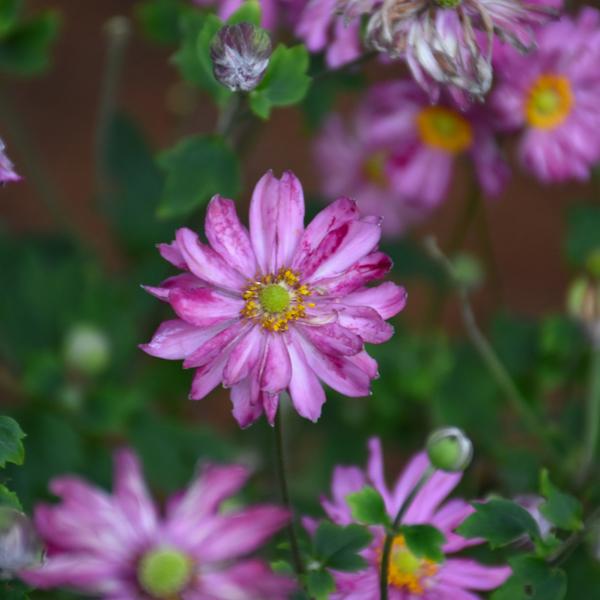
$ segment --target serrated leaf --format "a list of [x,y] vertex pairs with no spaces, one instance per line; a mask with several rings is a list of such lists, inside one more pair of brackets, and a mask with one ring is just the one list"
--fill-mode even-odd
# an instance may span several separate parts
[[443,562],[445,557],[441,547],[446,543],[446,539],[442,532],[430,525],[405,525],[400,528],[400,533],[403,535],[406,545],[414,556],[427,558],[437,563]]
[[272,54],[265,76],[257,87],[250,95],[250,107],[256,115],[264,119],[268,118],[273,107],[290,105],[300,102],[306,94],[310,86],[311,80],[307,74],[309,63],[309,56],[305,46],[299,45],[289,48],[280,44]]
[[56,38],[60,25],[60,15],[54,11],[44,11],[29,20],[14,26],[0,42],[0,69],[19,75],[32,75],[44,71],[50,63],[50,47]]
[[5,416],[0,416],[0,467],[4,468],[8,462],[20,465],[24,463],[25,451],[22,441],[25,436],[18,423],[12,418]]
[[533,540],[538,540],[540,536],[539,526],[527,510],[514,502],[502,499],[493,499],[484,503],[474,503],[475,513],[469,516],[457,529],[458,534],[467,538],[483,538],[494,548],[506,545],[525,535],[529,536]]
[[320,570],[318,571],[310,571],[306,577],[306,585],[310,598],[314,598],[316,600],[328,600],[331,593],[335,591],[335,582],[331,574],[326,571]]
[[323,522],[318,527],[313,540],[313,550],[315,558],[324,566],[344,571],[355,571],[363,568],[366,564],[363,558],[357,553],[368,546],[372,539],[370,532],[365,528],[354,524],[343,527],[329,522]]
[[345,499],[351,510],[353,519],[360,523],[371,525],[380,525],[389,526],[391,522],[386,510],[384,501],[380,494],[373,488],[368,486],[359,491],[348,495]]
[[206,204],[211,197],[217,193],[229,198],[234,197],[239,193],[241,187],[239,162],[235,154],[226,144],[223,139],[217,136],[194,136],[182,140],[177,145],[161,154],[159,158],[159,164],[164,170],[166,174],[165,186],[158,210],[158,217],[165,218],[184,215]]
[[188,82],[208,92],[219,105],[223,105],[231,96],[231,92],[217,81],[214,76],[210,54],[210,45],[215,35],[223,25],[222,21],[214,14],[203,14],[194,12],[186,15],[181,19],[182,35],[181,46],[173,58],[173,62],[178,68],[183,78]]
[[546,501],[539,508],[541,514],[549,521],[561,529],[572,531],[579,531],[583,526],[583,509],[581,504],[577,499],[570,495],[561,492],[550,480],[548,471],[545,469],[541,471],[540,480],[540,490]]
[[513,570],[513,574],[504,585],[492,594],[491,600],[563,600],[566,594],[567,586],[566,574],[560,569],[553,568],[543,560],[532,556],[522,556],[509,560],[510,564]]
[[0,506],[7,506],[13,508],[17,510],[22,511],[22,506],[15,492],[11,491],[4,485],[0,484]]

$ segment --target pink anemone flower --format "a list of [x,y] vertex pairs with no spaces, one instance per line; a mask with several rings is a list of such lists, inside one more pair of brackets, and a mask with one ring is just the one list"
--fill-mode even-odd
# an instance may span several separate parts
[[391,267],[391,260],[377,249],[381,234],[380,218],[361,216],[355,202],[342,197],[321,212],[304,228],[304,200],[301,184],[293,174],[287,171],[279,181],[270,171],[256,185],[250,205],[250,231],[240,223],[233,202],[216,195],[207,208],[205,231],[210,245],[203,244],[194,232],[186,228],[177,230],[175,242],[158,246],[163,257],[186,273],[170,278],[159,287],[147,290],[170,304],[179,318],[164,322],[149,343],[141,347],[149,354],[166,359],[184,360],[183,367],[196,369],[190,397],[200,400],[220,383],[231,390],[234,417],[243,428],[258,419],[263,412],[273,425],[281,392],[287,391],[298,414],[316,422],[326,397],[320,381],[347,396],[360,397],[369,395],[371,380],[377,376],[377,364],[364,350],[364,343],[382,344],[393,335],[393,327],[385,321],[399,312],[406,303],[406,291],[390,281],[374,288],[366,285],[384,276]]
[[289,521],[289,512],[275,506],[261,505],[228,512],[221,510],[221,504],[245,484],[249,472],[242,466],[206,466],[188,488],[168,501],[162,515],[148,494],[137,458],[131,451],[121,450],[115,456],[115,481],[112,495],[72,476],[59,477],[51,482],[50,490],[63,500],[59,505],[39,505],[35,512],[35,525],[48,547],[48,557],[41,567],[22,571],[19,576],[29,584],[44,589],[63,587],[107,600],[149,600],[153,598],[178,598],[182,600],[262,600],[266,599],[283,600],[294,587],[290,580],[274,574],[262,559],[246,558]]
[[[412,555],[401,535],[394,539],[390,558],[388,595],[390,600],[479,600],[478,591],[492,590],[502,585],[512,572],[509,567],[486,566],[472,559],[450,556],[468,547],[479,544],[481,540],[465,539],[454,531],[474,509],[462,499],[445,500],[462,478],[462,473],[446,473],[438,470],[421,489],[410,504],[403,519],[403,524],[429,524],[440,530],[447,540],[442,549],[447,558],[440,564]],[[340,526],[352,523],[351,511],[345,497],[370,485],[382,495],[389,516],[392,520],[431,464],[425,453],[416,454],[400,475],[392,489],[385,482],[381,444],[377,437],[369,441],[370,455],[366,471],[355,467],[335,467],[332,484],[332,499],[322,499],[322,506],[329,518]],[[361,553],[369,565],[366,569],[352,573],[333,572],[337,591],[330,596],[330,600],[378,600],[381,556],[385,533],[382,527],[372,527],[373,543]],[[315,528],[312,520],[305,520],[308,530]]]

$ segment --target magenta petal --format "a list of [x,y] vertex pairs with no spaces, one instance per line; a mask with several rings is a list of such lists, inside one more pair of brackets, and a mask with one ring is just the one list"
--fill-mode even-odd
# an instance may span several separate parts
[[143,351],[152,356],[172,360],[184,359],[202,345],[204,342],[215,334],[215,329],[199,329],[195,326],[180,320],[170,320],[162,323],[149,343],[139,346]]
[[347,467],[337,466],[334,470],[332,480],[332,489],[333,501],[326,499],[322,499],[321,503],[324,510],[331,520],[338,525],[346,525],[353,522],[350,508],[347,503],[346,498],[349,494],[356,492],[364,488],[367,483],[364,475],[361,470],[355,467]]
[[159,251],[162,257],[173,265],[182,270],[187,269],[187,265],[185,260],[182,254],[176,241],[174,241],[170,244],[162,243],[157,245]]
[[271,334],[268,338],[264,353],[262,369],[260,375],[260,389],[268,394],[277,394],[287,388],[291,379],[292,368],[286,342],[283,335],[279,334]]
[[337,355],[350,356],[358,354],[363,348],[363,341],[359,336],[336,323],[331,323],[319,326],[306,326],[299,328],[300,333],[307,338],[316,349],[321,352],[328,355]]
[[364,306],[343,306],[338,311],[338,323],[361,337],[365,342],[377,344],[387,341],[392,337],[394,330],[392,326],[384,320],[375,309]]
[[373,437],[368,441],[369,457],[367,467],[367,473],[370,480],[374,485],[384,499],[388,513],[392,515],[393,508],[392,496],[385,482],[382,447],[379,438]]
[[261,394],[263,409],[267,418],[268,423],[272,426],[274,426],[276,416],[279,404],[279,393],[272,394],[268,392],[262,392]]
[[189,270],[195,275],[202,280],[227,290],[238,292],[245,286],[247,280],[224,260],[216,251],[200,242],[197,235],[192,231],[186,228],[181,228],[176,232],[176,237],[179,248]]
[[271,273],[284,266],[289,266],[303,232],[304,210],[304,199],[301,185],[297,178],[290,172],[285,172],[280,180],[274,177],[271,170],[260,179],[255,188],[250,205],[250,235],[258,263],[264,273]]
[[261,394],[257,383],[254,377],[251,375],[235,385],[231,389],[231,399],[233,406],[232,414],[241,428],[245,428],[252,424],[261,416],[263,409]]
[[213,390],[222,380],[222,375],[224,366],[226,359],[226,355],[206,365],[197,369],[193,379],[189,397],[193,400],[201,400]]
[[510,576],[512,571],[509,567],[492,567],[480,564],[473,560],[464,558],[448,558],[443,569],[440,573],[440,580],[445,584],[460,588],[476,590],[491,590],[496,588],[503,584]]
[[393,507],[392,514],[396,513],[420,480],[422,476],[430,465],[429,459],[425,453],[421,452],[416,455],[412,458],[399,477],[393,489]]
[[255,326],[237,343],[229,355],[223,374],[223,382],[225,387],[230,387],[238,383],[247,377],[250,372],[254,370],[258,363],[261,353],[264,337],[261,333],[260,328]]
[[376,310],[383,319],[388,319],[394,316],[401,311],[406,306],[407,294],[405,289],[391,282],[386,282],[374,288],[366,288],[348,295],[343,298],[343,303],[355,306],[365,306]]
[[354,364],[358,368],[365,372],[371,380],[379,377],[378,366],[377,361],[370,356],[365,350],[364,350],[359,353],[353,356],[348,357],[348,360]]
[[462,473],[448,473],[436,471],[418,493],[406,513],[405,520],[408,523],[422,523],[430,520],[437,508],[441,503],[459,483],[462,477]]
[[317,377],[307,363],[302,350],[295,343],[291,343],[288,348],[292,369],[292,373],[289,386],[289,391],[292,402],[298,413],[302,416],[316,422],[320,416],[322,406],[326,400],[325,393]]
[[190,289],[176,288],[169,293],[169,301],[178,316],[185,321],[199,327],[209,327],[238,317],[244,305],[242,298],[233,298],[210,288],[200,288]]
[[257,264],[247,229],[240,222],[235,207],[235,203],[231,200],[223,198],[217,195],[210,202],[207,208],[205,230],[207,238],[213,249],[217,251],[223,259],[236,269],[246,278],[252,278],[257,272]]
[[241,341],[243,335],[247,333],[251,326],[236,320],[235,322],[225,328],[220,330],[186,358],[183,364],[183,368],[193,368],[202,367],[211,363],[220,358],[225,362],[231,349],[236,341]]
[[142,286],[143,289],[161,300],[167,301],[169,296],[169,292],[176,288],[189,289],[200,288],[205,287],[205,284],[192,274],[187,272],[182,274],[171,277],[161,283],[160,287],[152,286]]

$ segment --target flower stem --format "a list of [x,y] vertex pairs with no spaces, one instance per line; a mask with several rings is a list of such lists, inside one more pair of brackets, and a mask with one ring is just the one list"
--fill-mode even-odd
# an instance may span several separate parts
[[292,519],[287,527],[294,570],[299,578],[304,574],[304,566],[302,560],[295,528],[293,508],[290,499],[289,491],[286,474],[285,462],[283,450],[283,431],[281,419],[281,410],[278,410],[275,419],[274,429],[275,443],[276,465],[282,503],[292,516]]
[[587,399],[584,440],[583,447],[583,455],[579,478],[580,482],[585,481],[589,475],[594,463],[600,431],[600,344],[595,344],[592,348]]
[[400,507],[393,521],[391,529],[386,535],[383,548],[380,569],[380,600],[388,600],[388,578],[390,557],[393,541],[396,536],[398,527],[411,504],[419,492],[430,479],[435,472],[434,467],[431,466],[425,471],[416,485],[407,497]]
[[521,416],[528,430],[546,444],[546,450],[556,458],[557,453],[550,435],[537,415],[520,391],[507,370],[478,326],[469,298],[468,290],[457,281],[451,261],[443,254],[434,238],[430,237],[425,240],[425,247],[431,257],[442,266],[456,286],[458,292],[462,319],[468,336],[497,385],[504,393],[515,409]]

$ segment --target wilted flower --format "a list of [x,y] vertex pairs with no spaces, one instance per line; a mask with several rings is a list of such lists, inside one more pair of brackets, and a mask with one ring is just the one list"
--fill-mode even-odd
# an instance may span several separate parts
[[[456,558],[448,556],[442,564],[412,555],[400,534],[393,540],[388,577],[390,598],[396,600],[439,600],[478,599],[477,591],[491,590],[501,585],[510,576],[511,568],[485,566],[469,558]],[[366,471],[353,467],[335,467],[332,484],[332,499],[323,500],[322,505],[329,518],[340,526],[352,523],[351,511],[345,497],[368,485],[376,488],[384,500],[388,515],[392,520],[431,464],[424,453],[416,455],[409,463],[391,490],[386,486],[380,440],[375,438],[369,441],[370,456]],[[465,539],[454,531],[474,510],[466,501],[457,499],[442,503],[460,481],[462,474],[436,471],[411,501],[402,521],[403,524],[429,524],[439,529],[447,539],[442,549],[445,555],[451,555],[483,541],[476,539]],[[330,600],[379,600],[380,563],[385,534],[382,526],[371,527],[373,542],[362,554],[369,566],[365,569],[354,573],[332,572],[336,583],[336,592],[330,596]],[[306,521],[310,530],[313,522]]]
[[505,127],[516,130],[523,129],[519,147],[519,154],[523,164],[545,183],[573,179],[588,179],[591,167],[600,159],[600,137],[597,133],[600,127],[600,71],[597,67],[600,62],[600,12],[587,7],[574,19],[566,17],[540,30],[538,34],[538,50],[525,58],[513,52],[503,54],[499,67],[499,83],[492,97],[492,102]]
[[251,91],[256,87],[264,75],[268,65],[272,50],[270,37],[267,32],[249,23],[242,23],[234,25],[225,25],[217,33],[211,44],[210,52],[215,78],[222,84],[232,91]]
[[346,132],[339,117],[330,118],[317,142],[316,149],[317,163],[322,172],[323,190],[327,195],[338,194],[344,189],[352,189],[362,209],[381,214],[385,217],[383,225],[385,233],[393,235],[400,233],[408,226],[424,218],[446,197],[456,160],[465,154],[472,160],[479,183],[487,195],[492,196],[500,193],[509,175],[509,170],[499,150],[490,117],[483,107],[473,107],[467,111],[460,111],[449,101],[433,107],[426,94],[411,80],[374,85],[357,110],[350,132]]
[[13,576],[22,569],[31,567],[41,562],[43,551],[40,539],[32,523],[26,515],[19,511],[3,505],[0,509],[0,578]]
[[60,505],[39,505],[34,516],[37,528],[49,547],[48,558],[41,567],[20,572],[20,577],[30,584],[40,588],[66,587],[107,600],[145,600],[149,598],[181,598],[199,600],[245,600],[284,599],[293,586],[290,581],[272,573],[263,560],[244,558],[259,547],[288,521],[288,512],[275,506],[260,505],[233,512],[220,511],[223,502],[243,486],[248,476],[247,470],[239,466],[206,466],[187,490],[169,499],[163,515],[150,498],[142,477],[139,464],[132,452],[124,450],[117,453],[113,495],[91,486],[76,477],[60,477],[51,482],[51,491],[63,499]]
[[438,98],[440,85],[453,87],[457,100],[463,100],[465,91],[468,96],[482,97],[489,91],[492,81],[492,50],[495,37],[508,42],[521,50],[529,50],[533,45],[532,26],[545,22],[553,11],[547,5],[531,3],[520,0],[339,0],[338,5],[349,22],[364,13],[369,16],[367,31],[367,43],[376,49],[392,57],[405,59],[418,83],[426,89],[434,100]]
[[10,182],[14,182],[19,181],[23,178],[16,173],[14,166],[12,162],[8,157],[6,153],[6,147],[4,142],[0,139],[0,184],[4,184]]
[[179,318],[162,324],[150,343],[141,347],[149,354],[168,359],[184,359],[184,368],[196,368],[190,398],[201,399],[221,382],[230,389],[234,416],[242,427],[252,424],[264,411],[270,423],[274,421],[280,393],[287,390],[298,413],[316,422],[326,397],[319,380],[347,396],[368,396],[371,381],[377,374],[377,363],[364,351],[364,343],[382,343],[390,338],[394,329],[385,321],[403,309],[407,293],[392,282],[367,289],[366,284],[384,276],[392,266],[389,258],[376,249],[381,235],[380,218],[361,216],[355,202],[342,197],[316,216],[304,229],[304,199],[301,184],[289,171],[278,181],[270,171],[256,185],[250,207],[250,233],[239,221],[233,201],[215,196],[207,208],[205,229],[210,245],[204,245],[190,229],[178,229],[174,243],[159,246],[163,258],[186,272],[168,280],[160,287],[147,290],[171,304]]

